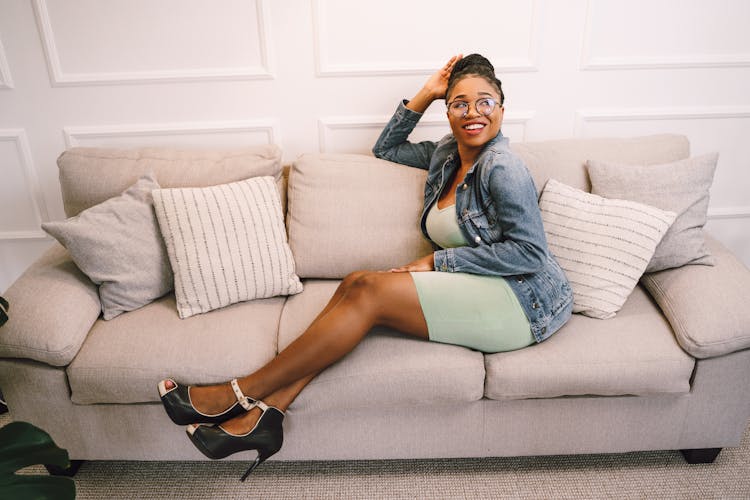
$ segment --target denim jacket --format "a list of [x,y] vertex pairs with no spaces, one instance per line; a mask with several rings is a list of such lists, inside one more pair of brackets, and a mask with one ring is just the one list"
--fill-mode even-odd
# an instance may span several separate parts
[[[572,291],[564,273],[549,251],[538,205],[537,191],[530,173],[522,160],[510,151],[508,139],[499,134],[487,143],[456,192],[456,212],[458,224],[469,245],[455,248],[439,249],[434,252],[435,271],[460,272],[504,277],[518,298],[529,320],[532,332],[537,342],[543,341],[565,324],[572,314]],[[372,149],[376,157],[428,171],[424,192],[424,205],[421,221],[422,232],[427,239],[426,219],[429,209],[460,166],[456,139],[451,134],[436,142],[411,143],[406,140],[422,115],[407,108],[403,101]]]

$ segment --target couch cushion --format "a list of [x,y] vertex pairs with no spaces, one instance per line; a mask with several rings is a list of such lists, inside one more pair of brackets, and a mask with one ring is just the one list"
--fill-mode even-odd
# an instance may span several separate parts
[[[461,347],[435,343],[409,337],[384,328],[375,328],[351,353],[319,374],[294,401],[291,409],[314,412],[367,407],[446,403],[475,401],[482,397],[484,378],[484,365],[481,353]],[[323,308],[335,291],[339,281],[323,280],[306,280],[303,293],[289,298],[284,308],[279,329],[279,350],[283,349],[301,334]]]
[[302,289],[287,240],[281,205],[273,177],[262,176],[231,183],[208,187],[159,189],[153,190],[153,204],[174,274],[174,284],[179,316],[185,318],[242,301],[299,293]]
[[258,176],[273,176],[281,183],[282,172],[280,149],[274,145],[264,145],[245,149],[220,151],[201,150],[181,151],[172,149],[150,148],[128,150],[108,148],[73,148],[66,151],[58,158],[59,176],[65,212],[69,217],[119,194],[130,186],[143,174],[153,172],[158,183],[163,187],[201,187],[237,181]]
[[690,380],[695,360],[680,348],[667,321],[645,291],[638,285],[616,317],[604,321],[575,314],[563,328],[543,343],[516,351],[485,356],[487,376],[485,394],[490,399],[519,399],[585,395],[641,395],[657,393],[684,393],[690,391]]
[[278,323],[285,298],[273,298],[241,303],[183,320],[179,319],[173,293],[144,307],[119,316],[109,321],[96,321],[78,355],[67,369],[74,404],[155,402],[159,400],[157,385],[159,380],[169,377],[184,383],[195,384],[222,382],[255,371],[276,355]]
[[647,165],[670,162],[687,158],[689,154],[689,142],[684,135],[661,134],[648,136],[628,138],[600,138],[568,139],[536,142],[512,143],[510,148],[522,158],[531,172],[537,188],[540,192],[549,178],[554,178],[566,184],[585,191],[591,191],[591,186],[585,165],[588,160]]
[[104,319],[108,320],[122,313],[139,308],[173,289],[174,280],[164,243],[161,236],[154,211],[152,190],[160,188],[150,173],[142,177],[123,193],[63,221],[43,222],[42,228],[67,248],[77,266],[97,285]]
[[100,314],[101,308],[96,286],[76,266],[65,248],[56,242],[19,277],[4,294],[10,305],[9,319],[0,332],[0,357],[27,358],[54,366],[67,366],[78,352],[92,325]]
[[750,309],[747,305],[747,299],[750,288],[750,270],[733,254],[715,239],[707,236],[708,249],[715,258],[715,267],[691,265],[644,275],[641,282],[655,299],[672,325],[678,342],[690,354],[698,358],[719,356],[750,347]]
[[290,246],[295,257],[298,275],[303,278],[342,278],[350,272],[362,269],[382,270],[403,265],[432,251],[430,244],[422,237],[419,226],[426,171],[400,165],[366,155],[310,154],[304,155],[294,162],[289,177],[287,221]]
[[677,213],[677,218],[664,236],[645,272],[651,272],[693,264],[714,265],[715,261],[707,249],[702,229],[706,223],[710,191],[718,159],[717,152],[701,156],[665,164],[647,166],[618,164],[595,161],[588,162],[588,170],[592,184],[592,192],[608,198],[619,198],[638,202]]

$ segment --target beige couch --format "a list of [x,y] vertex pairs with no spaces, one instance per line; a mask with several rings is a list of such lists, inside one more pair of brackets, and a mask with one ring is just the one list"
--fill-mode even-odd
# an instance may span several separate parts
[[[424,342],[377,328],[346,358],[323,372],[307,387],[287,412],[284,448],[273,460],[373,459],[506,456],[623,452],[662,449],[709,451],[687,453],[688,460],[713,460],[719,448],[738,445],[750,416],[750,324],[747,301],[750,290],[750,272],[728,250],[709,238],[717,266],[687,266],[645,276],[613,319],[600,320],[578,315],[548,341],[519,351],[487,355],[461,347]],[[14,419],[29,421],[47,430],[73,459],[205,460],[167,416],[158,400],[157,381],[168,376],[190,383],[220,382],[256,370],[298,336],[331,296],[340,278],[356,269],[386,269],[430,252],[417,227],[425,172],[361,155],[303,155],[283,176],[278,149],[254,148],[245,162],[235,154],[151,150],[127,151],[76,149],[65,152],[59,160],[62,195],[68,217],[121,192],[147,170],[153,170],[162,186],[213,185],[262,174],[276,175],[287,209],[287,231],[304,291],[298,295],[245,302],[182,320],[177,315],[173,293],[109,321],[101,319],[96,287],[75,267],[64,247],[55,244],[3,294],[11,301],[11,319],[0,331],[0,383]],[[689,145],[685,137],[665,135],[626,139],[588,139],[516,144],[513,149],[525,159],[540,190],[550,176],[580,189],[590,189],[584,163],[590,159],[649,165],[689,157]],[[248,451],[230,458],[244,461],[255,455]]]

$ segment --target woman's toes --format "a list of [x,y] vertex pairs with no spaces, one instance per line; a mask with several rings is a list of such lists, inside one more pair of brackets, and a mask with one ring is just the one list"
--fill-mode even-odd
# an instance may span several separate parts
[[173,389],[175,387],[175,383],[170,379],[166,379],[164,384],[166,389],[169,390]]

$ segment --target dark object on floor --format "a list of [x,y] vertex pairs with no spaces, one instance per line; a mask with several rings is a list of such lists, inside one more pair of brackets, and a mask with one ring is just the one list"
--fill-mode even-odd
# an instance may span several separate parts
[[694,449],[680,450],[688,464],[692,464],[713,463],[723,448],[707,448],[705,449]]
[[84,462],[84,460],[70,460],[69,467],[66,468],[51,464],[46,464],[45,467],[50,474],[54,476],[74,477]]

